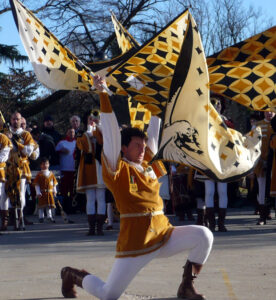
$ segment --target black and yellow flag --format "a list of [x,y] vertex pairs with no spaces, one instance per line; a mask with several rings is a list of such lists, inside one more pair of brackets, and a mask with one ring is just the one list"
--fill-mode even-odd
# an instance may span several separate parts
[[111,18],[113,23],[116,36],[119,48],[121,49],[122,53],[124,53],[128,51],[132,48],[139,48],[139,44],[117,19],[113,12],[111,14]]
[[93,82],[93,72],[85,65],[67,48],[46,28],[40,20],[36,17],[18,0],[10,0],[12,10],[15,22],[17,26],[19,34],[26,52],[33,67],[35,73],[39,81],[47,87],[52,89],[56,89],[88,91],[92,90]]
[[208,69],[210,77],[210,89],[213,91],[252,109],[258,111],[262,110],[275,111],[276,101],[276,93],[275,89],[276,77],[276,27],[274,27],[227,48],[207,58]]
[[[174,71],[175,66],[177,62],[185,32],[187,25],[188,11],[186,10],[171,22],[151,39],[146,43],[136,50],[134,54],[127,60],[118,65],[110,74],[107,74],[107,79],[110,77],[114,78],[121,87],[135,100],[139,102],[154,115],[160,115],[164,112],[169,93],[170,86]],[[113,93],[117,93],[117,88],[111,85],[109,88]]]
[[253,110],[275,110],[276,106],[276,91],[275,87],[276,83],[276,26],[223,50],[207,58],[208,67],[210,78],[210,89],[213,91],[223,95],[228,98],[236,101],[243,105],[248,107]]
[[184,164],[193,167],[210,178],[216,181],[232,181],[244,176],[252,171],[260,155],[261,137],[259,127],[247,135],[243,135],[239,132],[233,129],[227,127],[223,119],[214,108],[210,102],[209,77],[204,51],[199,33],[195,22],[191,15],[189,15],[189,20],[180,54],[175,68],[173,77],[170,88],[169,95],[164,118],[159,149],[155,159],[167,160]]

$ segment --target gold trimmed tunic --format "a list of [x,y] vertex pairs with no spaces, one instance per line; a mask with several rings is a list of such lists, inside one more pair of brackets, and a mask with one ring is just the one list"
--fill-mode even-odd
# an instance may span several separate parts
[[38,208],[47,208],[45,207],[56,208],[55,203],[54,196],[53,192],[55,187],[58,183],[53,173],[51,171],[47,177],[41,170],[36,176],[33,182],[34,186],[38,185],[40,189],[41,195],[38,200]]
[[[108,96],[100,93],[101,106],[101,115],[104,143],[104,152],[102,155],[102,165],[104,182],[113,195],[120,215],[120,231],[116,248],[116,258],[133,257],[149,253],[156,250],[165,244],[168,240],[173,230],[173,226],[169,222],[168,218],[163,214],[163,201],[159,194],[160,185],[156,173],[164,175],[165,167],[162,172],[162,164],[157,164],[157,166],[149,166],[148,164],[154,153],[147,147],[144,162],[140,165],[136,164],[120,158],[120,134],[117,122],[114,114],[112,111]],[[115,172],[112,166],[114,164],[114,157],[117,157],[117,165]]]
[[[11,150],[13,147],[11,142],[9,138],[4,134],[0,133],[0,153],[4,152],[7,149]],[[0,182],[4,182],[6,181],[5,170],[6,164],[6,160],[8,157],[8,155],[5,159],[3,156],[3,162],[1,159],[0,164]],[[6,156],[5,154],[2,155]]]
[[77,178],[77,192],[81,193],[85,193],[85,190],[95,188],[104,188],[105,186],[103,182],[101,171],[101,167],[99,163],[95,157],[95,144],[93,141],[94,138],[100,144],[102,144],[102,135],[99,129],[97,127],[95,132],[93,130],[93,136],[90,137],[88,133],[86,132],[80,137],[77,138],[76,146],[81,152],[80,160],[78,169]]

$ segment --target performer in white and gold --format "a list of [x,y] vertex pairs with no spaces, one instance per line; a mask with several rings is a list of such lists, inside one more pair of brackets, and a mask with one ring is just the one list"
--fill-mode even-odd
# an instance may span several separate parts
[[[116,259],[106,282],[85,271],[66,267],[61,270],[62,290],[64,297],[76,297],[75,284],[100,299],[118,299],[138,272],[154,258],[164,258],[189,250],[189,256],[184,268],[183,278],[176,295],[180,298],[201,300],[206,298],[197,293],[193,285],[193,280],[202,268],[208,257],[212,247],[213,235],[207,227],[193,225],[174,227],[169,222],[163,211],[163,202],[159,194],[158,176],[162,174],[162,169],[158,164],[151,166],[147,165],[156,151],[160,124],[158,117],[152,117],[148,130],[148,136],[136,128],[123,129],[121,138],[119,127],[107,94],[100,92],[102,130],[104,139],[102,159],[103,165],[103,177],[107,186],[113,193],[120,215],[120,232],[117,242]],[[96,88],[102,91],[104,82],[100,77],[96,76],[94,80]],[[123,158],[119,157],[122,149]]]
[[[85,122],[87,122],[87,130],[82,136],[77,138],[76,146],[81,152],[77,176],[77,192],[86,194],[87,203],[86,206],[86,211],[88,219],[89,228],[88,235],[103,235],[103,226],[105,219],[105,212],[106,208],[105,197],[105,187],[102,176],[101,157],[101,153],[103,141],[99,122],[100,112],[95,110],[88,113],[85,118]],[[97,213],[95,206],[97,200]]]
[[12,144],[10,140],[5,134],[1,133],[0,134],[0,199],[1,219],[1,228],[0,230],[3,231],[7,230],[9,212],[8,214],[8,200],[5,193],[5,185],[6,177],[5,173],[6,161],[8,160],[10,151],[12,148]]
[[21,214],[25,206],[25,201],[26,181],[30,183],[31,179],[31,172],[29,166],[29,158],[33,159],[37,159],[39,155],[39,148],[37,144],[33,139],[29,132],[21,128],[21,115],[19,112],[15,112],[11,115],[10,122],[10,137],[13,144],[13,148],[8,159],[7,164],[6,171],[7,181],[5,185],[6,194],[10,201],[13,207],[20,208]]
[[57,186],[58,182],[53,173],[49,169],[50,164],[48,158],[43,157],[40,161],[41,170],[36,176],[33,183],[35,187],[36,193],[38,200],[38,204],[39,222],[42,223],[44,222],[44,209],[46,210],[47,218],[50,222],[55,223],[52,213],[52,209],[56,208],[54,197],[56,196],[57,192]]
[[275,112],[264,112],[264,119],[259,122],[255,125],[260,127],[262,132],[262,139],[261,156],[257,165],[254,171],[256,175],[258,184],[258,193],[257,200],[259,205],[260,217],[256,225],[262,225],[266,224],[266,220],[268,215],[268,208],[265,203],[266,180],[267,161],[269,152],[270,142],[271,135],[273,134],[273,130],[270,122],[275,115]]

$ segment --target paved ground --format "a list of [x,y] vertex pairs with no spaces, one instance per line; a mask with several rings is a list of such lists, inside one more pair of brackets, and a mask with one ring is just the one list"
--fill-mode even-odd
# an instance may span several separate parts
[[[105,279],[114,260],[114,251],[119,224],[114,231],[105,231],[105,237],[86,237],[86,220],[85,215],[71,215],[70,219],[74,220],[75,224],[64,224],[60,216],[56,217],[57,224],[39,224],[35,216],[27,217],[36,222],[24,232],[9,231],[0,236],[0,300],[48,300],[63,299],[60,290],[61,281],[59,275],[61,267],[68,265],[86,269],[90,272]],[[229,209],[227,224],[229,232],[225,233],[215,233],[215,239],[214,246],[209,259],[196,283],[198,290],[204,293],[208,300],[276,300],[276,220],[273,212],[273,219],[267,226],[256,226],[252,208]],[[168,259],[158,259],[152,262],[140,272],[120,299],[124,300],[135,299],[146,299],[173,300],[182,275],[182,266],[188,255],[184,253]],[[82,289],[78,289],[80,300],[95,299],[87,294]],[[174,216],[170,217],[173,224],[180,225]]]

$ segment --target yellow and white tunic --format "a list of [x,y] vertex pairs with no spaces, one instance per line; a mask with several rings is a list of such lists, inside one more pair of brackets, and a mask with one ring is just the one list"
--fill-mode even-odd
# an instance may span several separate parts
[[0,182],[5,182],[6,180],[5,171],[6,161],[8,160],[10,151],[13,147],[11,142],[9,138],[4,134],[0,133]]
[[[20,128],[15,131],[11,130],[13,134],[16,134],[19,138],[19,140],[17,144],[19,153],[19,163],[21,174],[21,178],[26,178],[28,182],[29,181],[31,180],[31,172],[29,166],[29,162],[28,158],[32,156],[32,159],[36,159],[38,157],[39,153],[39,149],[36,142],[33,139],[29,131],[24,130]],[[17,151],[15,149],[11,151]]]
[[112,193],[116,202],[117,207],[120,213],[120,232],[117,242],[116,253],[116,257],[132,257],[149,253],[156,250],[166,243],[172,232],[173,228],[168,219],[163,212],[163,202],[159,194],[160,185],[157,177],[165,174],[165,169],[162,164],[156,163],[152,167],[147,164],[156,152],[160,125],[158,117],[152,117],[148,130],[148,139],[145,159],[142,164],[137,164],[120,158],[121,142],[121,137],[116,117],[112,110],[107,94],[100,93],[101,107],[101,117],[103,136],[103,153],[102,157],[103,177],[106,185]]
[[44,170],[46,171],[40,171],[36,176],[33,183],[34,184],[37,196],[39,196],[38,201],[38,208],[45,208],[49,207],[51,208],[55,208],[54,192],[56,193],[57,180],[52,172],[48,170]]
[[99,188],[104,188],[105,186],[102,177],[102,170],[100,164],[95,157],[96,151],[96,142],[102,145],[102,135],[99,129],[97,127],[96,130],[91,133],[85,132],[82,136],[77,138],[76,146],[81,152],[80,161],[78,169],[77,178],[77,192],[81,193],[85,193],[86,189]]

